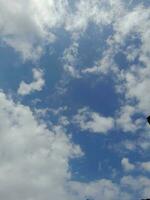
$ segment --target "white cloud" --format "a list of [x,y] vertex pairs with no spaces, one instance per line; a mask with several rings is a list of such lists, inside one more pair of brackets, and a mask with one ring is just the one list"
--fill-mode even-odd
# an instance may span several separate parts
[[140,119],[139,118],[134,120],[132,117],[136,114],[137,110],[136,112],[136,107],[130,106],[131,105],[127,105],[125,106],[124,104],[124,106],[120,108],[120,110],[119,114],[116,119],[117,126],[123,130],[125,132],[136,132],[136,130],[137,130],[143,125],[142,122],[144,122]]
[[35,91],[41,91],[45,83],[44,79],[43,78],[43,71],[40,69],[33,68],[32,70],[33,74],[33,82],[29,83],[29,84],[24,82],[24,81],[21,82],[18,90],[18,94],[22,95],[24,95],[22,96],[27,95]]
[[100,133],[105,134],[109,131],[114,128],[114,122],[113,118],[109,117],[105,117],[95,112],[90,111],[88,108],[84,108],[79,110],[77,115],[74,116],[73,121],[78,124],[82,131],[88,130],[95,133]]
[[[107,39],[107,49],[103,53],[101,59],[95,62],[94,66],[86,69],[82,70],[83,76],[85,73],[92,74],[99,74],[99,76],[103,76],[109,74],[114,78],[114,83],[116,88],[116,92],[121,93],[126,99],[121,99],[122,103],[119,109],[119,114],[116,120],[117,126],[125,132],[135,132],[141,128],[145,128],[142,117],[134,117],[139,113],[145,116],[149,115],[149,104],[150,94],[149,89],[150,81],[149,70],[149,66],[150,58],[149,60],[150,49],[149,45],[150,31],[150,22],[149,24],[150,9],[145,7],[141,4],[131,9],[126,8],[122,5],[124,8],[120,14],[120,16],[114,19],[112,23],[113,29],[112,35]],[[120,52],[124,54],[129,62],[133,62],[138,60],[138,64],[134,65],[125,66],[122,70],[119,65],[115,61],[115,55]],[[138,39],[140,44],[133,44],[132,42],[134,39]],[[143,146],[147,146],[146,140],[141,142]],[[130,38],[131,41],[128,45],[126,41]]]
[[[150,179],[146,177],[142,176],[136,176],[138,177],[130,176],[126,176],[121,179],[121,183],[122,187],[124,187],[126,189],[131,191],[132,195],[135,195],[136,198],[149,198],[150,194],[150,189],[149,191],[150,185]],[[134,197],[133,199],[135,199]]]
[[43,122],[38,122],[29,107],[14,102],[10,99],[7,98],[5,94],[1,92],[0,95],[0,160],[0,199],[14,200],[19,199],[25,200],[29,199],[44,200],[52,199],[59,200],[61,199],[66,200],[75,200],[74,195],[69,192],[68,189],[69,179],[71,178],[71,174],[69,170],[69,160],[74,157],[82,155],[82,153],[79,147],[74,145],[64,131],[66,131],[60,126],[56,126],[49,130]]
[[101,180],[93,182],[89,183],[91,184],[84,183],[80,183],[76,182],[72,183],[72,187],[78,194],[82,199],[91,199],[89,198],[96,200],[104,199],[109,200],[117,200],[121,199],[126,200],[130,199],[128,195],[124,192],[121,192],[119,186],[111,181],[106,179],[101,179]]
[[142,171],[149,172],[150,172],[150,161],[144,162],[137,162],[134,164],[130,162],[128,158],[123,158],[121,161],[122,166],[125,171],[127,172],[131,172],[136,169],[137,170],[141,170],[142,168]]
[[112,73],[113,75],[116,74],[120,73],[117,65],[115,64],[114,59],[115,52],[119,51],[115,48],[117,47],[113,47],[111,48],[110,46],[110,48],[103,52],[102,57],[100,60],[96,61],[94,66],[87,68],[83,69],[82,72],[84,74],[92,74],[102,76],[109,74],[107,73]]
[[25,2],[23,0],[10,2],[9,0],[0,0],[0,31],[1,41],[14,48],[17,52],[21,53],[24,60],[29,59],[35,60],[39,58],[44,51],[44,47],[55,41],[57,37],[56,29],[61,28],[70,33],[73,41],[77,41],[87,28],[89,24],[93,23],[103,30],[103,26],[110,25],[114,28],[115,33],[113,37],[112,36],[114,42],[119,42],[123,41],[126,36],[130,33],[135,32],[140,34],[142,39],[142,54],[140,59],[146,61],[147,56],[145,57],[146,53],[150,50],[147,42],[149,39],[149,31],[147,31],[149,27],[148,19],[149,15],[149,9],[142,6],[138,6],[131,10],[127,10],[125,1],[119,0],[110,0],[106,1],[102,0],[79,0],[74,3],[74,9],[72,9],[72,3],[68,0],[58,0],[57,2],[53,0],[29,0]]
[[[79,42],[79,40],[83,35],[87,29],[90,25],[91,24],[95,24],[102,31],[104,27],[114,24],[112,23],[121,17],[124,12],[124,3],[120,0],[110,0],[106,1],[92,0],[80,0],[76,5],[76,10],[73,14],[69,16],[66,23],[66,27],[65,27],[67,31],[71,32],[73,41]],[[116,72],[116,67],[113,62],[112,64],[112,58],[111,60],[110,55],[114,52],[114,48],[107,50],[103,54],[103,58],[95,62],[95,65],[84,69],[77,69],[76,66],[72,65],[68,65],[65,69],[69,72],[75,76],[73,77],[80,77],[85,75],[83,74],[104,74],[108,73],[108,70],[110,73],[110,68],[115,74]],[[102,37],[101,33],[100,35],[99,33],[98,37]],[[117,11],[119,10],[120,12]]]
[[148,114],[149,105],[149,101],[150,97],[149,91],[150,77],[148,72],[149,70],[148,66],[143,68],[141,67],[133,66],[132,70],[127,72],[125,76],[126,80],[125,86],[126,88],[126,98],[130,99],[134,99],[134,98],[138,101],[137,105],[138,109],[146,114],[146,113]]
[[[118,79],[120,75],[120,84],[122,92],[125,96],[125,102],[123,110],[127,110],[126,118],[128,121],[128,127],[134,130],[132,126],[136,125],[137,129],[140,127],[135,122],[131,127],[131,121],[133,116],[137,113],[141,113],[145,115],[149,115],[149,101],[150,97],[149,88],[150,81],[149,70],[149,61],[150,47],[146,44],[149,44],[150,32],[149,33],[150,27],[149,19],[150,13],[150,9],[140,5],[128,12],[121,18],[116,21],[114,26],[116,32],[113,37],[113,41],[112,45],[117,44],[121,44],[125,43],[127,36],[133,39],[136,38],[140,41],[141,45],[137,45],[130,43],[124,51],[125,55],[126,55],[128,60],[133,62],[137,59],[139,64],[134,65],[132,64],[126,69],[121,70],[118,77]],[[135,104],[130,105],[130,102],[133,102],[134,100]],[[133,111],[128,112],[127,107]],[[141,123],[140,121],[137,123]]]
[[15,0],[12,2],[8,0],[0,0],[0,33],[2,41],[14,48],[17,52],[21,53],[24,60],[28,59],[37,60],[43,52],[43,47],[46,43],[48,44],[55,41],[55,36],[50,29],[59,27],[63,23],[64,15],[66,14],[67,0],[58,0],[57,2],[53,0],[29,0],[25,2],[22,0]]
[[135,165],[131,163],[130,163],[128,158],[123,158],[121,161],[122,167],[123,167],[125,171],[131,171],[135,169]]
[[[122,1],[118,0],[108,0],[107,2],[102,0],[103,1],[95,0],[81,0],[77,2],[76,6],[76,10],[73,15],[72,13],[67,20],[66,26],[66,30],[70,31],[68,32],[73,32],[73,36],[74,34],[76,37],[76,33],[82,35],[82,34],[86,29],[88,25],[92,22],[100,26],[103,25],[108,25],[112,23],[113,19],[119,17],[121,13],[124,9]],[[121,10],[120,11],[119,13],[117,9]]]
[[146,162],[144,162],[140,164],[143,169],[148,172],[150,172],[150,161]]
[[[150,97],[149,86],[150,79],[149,74],[149,63],[150,61],[149,57],[150,51],[149,43],[150,33],[150,25],[149,21],[150,11],[149,7],[144,7],[141,3],[137,6],[135,5],[133,9],[129,9],[124,5],[117,2],[120,6],[120,13],[119,17],[112,18],[111,24],[113,28],[112,35],[111,33],[106,42],[107,46],[106,50],[104,51],[100,60],[96,61],[93,67],[87,68],[81,71],[82,73],[95,74],[101,76],[109,73],[113,73],[112,76],[116,78],[114,78],[114,84],[116,84],[116,91],[118,91],[125,95],[125,100],[124,105],[119,109],[125,111],[129,107],[137,111],[126,114],[128,126],[122,128],[127,131],[127,129],[135,131],[136,129],[134,125],[131,121],[134,114],[139,112],[147,115],[149,111],[149,101]],[[135,66],[132,64],[121,69],[119,65],[115,60],[115,56],[119,53],[123,53],[126,57],[129,62],[133,62],[138,60],[138,64]],[[130,101],[136,101],[136,105],[130,105]],[[135,44],[134,39],[139,40],[139,44]],[[127,39],[130,39],[131,43],[127,44]],[[117,4],[116,4],[114,10],[117,9]],[[110,8],[113,9],[113,6]],[[138,128],[140,125],[138,124]]]
[[142,35],[140,36],[144,36],[146,34],[142,31],[144,30],[148,30],[149,25],[148,24],[149,16],[150,12],[149,8],[146,8],[141,5],[139,5],[132,8],[134,9],[130,11],[126,11],[122,17],[117,19],[116,22],[114,24],[114,28],[116,32],[115,36],[115,40],[120,43],[121,42],[123,42],[126,36],[127,36],[130,34],[138,33]]

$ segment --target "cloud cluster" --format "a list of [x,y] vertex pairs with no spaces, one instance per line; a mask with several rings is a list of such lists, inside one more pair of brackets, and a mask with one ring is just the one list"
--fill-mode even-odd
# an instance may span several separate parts
[[[82,70],[82,75],[86,74],[103,76],[112,74],[110,75],[114,80],[114,84],[116,89],[116,93],[122,94],[121,105],[117,112],[118,119],[117,120],[117,126],[121,128],[125,132],[134,132],[134,133],[144,127],[143,119],[139,115],[139,114],[146,117],[149,113],[149,103],[150,95],[149,88],[150,78],[149,74],[150,50],[149,44],[150,32],[150,11],[149,7],[145,7],[142,3],[140,4],[134,5],[132,9],[130,9],[124,4],[120,4],[122,5],[119,17],[113,19],[111,23],[112,27],[112,33],[108,37],[106,42],[107,48],[103,51],[100,59],[96,61],[93,67],[89,67]],[[116,55],[122,54],[127,62],[121,66],[116,60]]]
[[[15,103],[2,92],[0,92],[0,158],[1,162],[0,169],[0,198],[10,200],[22,199],[23,200],[31,199],[35,200],[48,200],[49,198],[57,200],[75,200],[77,199],[82,200],[87,198],[91,198],[95,200],[99,200],[102,198],[109,200],[119,200],[120,198],[126,200],[132,200],[135,196],[137,191],[141,191],[138,197],[149,196],[149,179],[144,177],[137,177],[137,181],[132,176],[122,177],[120,184],[112,182],[111,180],[103,179],[87,183],[78,182],[72,180],[69,164],[69,160],[83,155],[83,154],[79,146],[73,144],[69,136],[65,132],[63,125],[53,125],[49,129],[44,122],[37,120],[36,115],[32,112],[30,108],[19,103]],[[141,163],[143,168],[148,169],[148,163]],[[130,187],[131,192],[127,192]]]
[[[83,33],[91,22],[92,22],[98,25],[107,25],[111,24],[112,20],[118,17],[124,8],[123,7],[121,0],[110,0],[106,2],[102,0],[100,1],[96,0],[90,1],[92,0],[79,0],[74,3],[67,0],[58,0],[57,2],[53,0],[29,0],[25,2],[14,0],[13,3],[8,0],[0,0],[0,31],[1,41],[10,46],[14,48],[17,52],[21,53],[24,60],[29,59],[33,60],[37,60],[41,56],[44,51],[44,47],[55,41],[57,37],[57,30],[61,28],[70,33],[73,39],[77,40]],[[120,10],[120,12],[117,11]]]

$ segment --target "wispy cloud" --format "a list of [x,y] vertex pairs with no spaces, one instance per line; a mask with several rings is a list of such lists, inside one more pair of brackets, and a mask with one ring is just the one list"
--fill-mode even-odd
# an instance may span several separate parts
[[21,82],[18,90],[18,94],[23,95],[21,96],[28,95],[33,92],[36,91],[41,91],[45,84],[45,82],[43,78],[43,71],[40,69],[33,68],[32,70],[33,74],[33,82],[29,83],[29,84],[24,82],[24,81]]

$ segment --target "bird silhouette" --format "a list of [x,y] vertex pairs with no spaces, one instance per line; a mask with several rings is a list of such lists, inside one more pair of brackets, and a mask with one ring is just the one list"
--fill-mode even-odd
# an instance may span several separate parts
[[147,121],[150,125],[150,116],[147,117]]

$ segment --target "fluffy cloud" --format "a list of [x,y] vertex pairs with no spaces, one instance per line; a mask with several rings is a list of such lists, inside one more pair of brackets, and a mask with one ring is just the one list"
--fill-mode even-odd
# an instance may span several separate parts
[[90,111],[88,108],[84,108],[79,110],[77,115],[74,117],[73,121],[78,124],[82,131],[88,130],[95,133],[100,133],[105,134],[112,129],[113,129],[114,125],[114,121],[113,118],[109,117],[105,117],[95,112]]
[[121,163],[125,171],[130,171],[134,170],[135,167],[134,164],[130,163],[128,158],[123,158],[121,161]]
[[59,0],[56,2],[53,0],[30,0],[25,2],[21,0],[20,1],[16,0],[12,2],[8,0],[0,0],[0,31],[1,39],[8,45],[14,48],[17,52],[21,53],[24,60],[29,59],[36,60],[43,52],[43,45],[44,47],[46,42],[48,44],[55,41],[55,36],[50,29],[57,28],[62,22],[66,13],[67,0]]
[[21,82],[18,90],[18,94],[22,95],[24,95],[22,96],[27,95],[35,91],[41,91],[45,83],[44,79],[43,78],[43,74],[42,70],[34,68],[32,69],[33,75],[33,82],[28,84],[29,83],[25,83],[24,81]]
[[143,38],[145,34],[146,33],[142,31],[144,30],[148,31],[148,21],[150,12],[149,14],[149,8],[146,8],[141,5],[139,5],[132,8],[134,9],[130,11],[126,11],[124,15],[122,15],[122,17],[117,20],[116,21],[114,24],[114,28],[116,32],[115,37],[116,41],[120,43],[120,42],[124,41],[125,37],[130,34],[135,33],[140,33]]
[[68,162],[70,158],[82,155],[82,153],[79,147],[74,145],[66,134],[61,126],[55,126],[50,130],[41,122],[37,121],[29,107],[17,103],[15,104],[12,100],[7,98],[5,94],[1,92],[0,95],[0,156],[1,163],[0,168],[0,199],[14,200],[18,199],[27,200],[27,199],[48,200],[49,198],[58,200],[62,199],[67,200],[75,199],[72,194],[68,190],[68,182],[71,177],[69,170],[69,166]]

